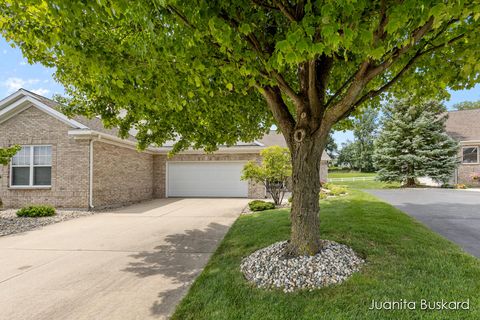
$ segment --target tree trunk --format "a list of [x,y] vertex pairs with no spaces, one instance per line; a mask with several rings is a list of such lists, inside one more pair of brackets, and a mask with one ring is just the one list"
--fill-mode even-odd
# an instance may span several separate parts
[[321,244],[319,230],[319,206],[320,178],[320,164],[323,147],[322,139],[311,137],[306,137],[300,142],[295,142],[292,152],[292,190],[291,225],[291,237],[288,248],[288,254],[296,256],[301,255],[315,255],[321,248]]
[[408,178],[407,177],[405,186],[408,187],[412,187],[416,186],[415,179],[416,178]]

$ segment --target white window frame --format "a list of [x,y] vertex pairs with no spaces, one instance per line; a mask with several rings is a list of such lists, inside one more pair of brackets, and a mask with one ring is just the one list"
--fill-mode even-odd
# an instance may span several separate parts
[[[9,185],[11,189],[31,189],[33,188],[38,189],[47,188],[51,188],[51,184],[49,185],[33,185],[34,179],[34,167],[48,167],[52,168],[52,163],[49,165],[34,165],[34,147],[51,147],[51,152],[52,160],[53,162],[53,150],[52,145],[21,145],[22,148],[26,147],[30,147],[30,165],[13,165],[13,161],[10,161],[10,178]],[[13,185],[13,167],[29,167],[29,185]]]
[[[480,146],[476,146],[475,145],[471,146],[462,146],[462,164],[465,165],[476,165],[480,164]],[[466,149],[467,148],[475,148],[477,151],[477,161],[475,162],[464,162],[464,149]]]

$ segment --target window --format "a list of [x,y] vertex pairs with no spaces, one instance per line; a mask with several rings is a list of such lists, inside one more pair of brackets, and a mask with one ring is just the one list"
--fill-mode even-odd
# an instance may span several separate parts
[[27,187],[38,186],[51,186],[51,167],[52,157],[51,146],[23,146],[21,150],[12,158],[11,165],[11,186]]
[[462,150],[463,155],[462,162],[462,163],[466,164],[473,163],[479,163],[479,147],[463,147]]

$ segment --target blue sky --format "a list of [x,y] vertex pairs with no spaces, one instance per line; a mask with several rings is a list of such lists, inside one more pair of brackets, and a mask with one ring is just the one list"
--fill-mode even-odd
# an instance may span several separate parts
[[[51,97],[55,94],[60,94],[64,92],[63,87],[54,80],[52,75],[54,70],[50,69],[38,64],[32,65],[28,64],[27,60],[23,58],[21,51],[17,48],[12,48],[4,39],[0,37],[0,99],[14,92],[20,88],[24,88],[47,97]],[[475,101],[480,100],[480,84],[469,90],[451,91],[451,100],[444,102],[449,107],[456,103],[463,101]],[[353,136],[351,132],[335,132],[334,137],[338,145],[347,140],[352,140]]]

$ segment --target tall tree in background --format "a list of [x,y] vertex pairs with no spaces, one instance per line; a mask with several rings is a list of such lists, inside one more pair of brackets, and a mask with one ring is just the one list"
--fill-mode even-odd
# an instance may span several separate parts
[[331,127],[364,105],[378,105],[382,99],[416,93],[429,97],[445,94],[448,86],[457,89],[471,87],[478,81],[480,38],[479,28],[480,6],[474,1],[415,0],[411,1],[373,0],[322,1],[258,0],[211,1],[197,0],[116,0],[108,1],[28,0],[0,0],[0,28],[4,37],[19,46],[28,61],[56,67],[55,77],[64,85],[71,98],[70,111],[89,115],[100,114],[106,124],[119,126],[124,137],[132,126],[138,130],[137,137],[141,148],[178,137],[174,152],[193,146],[211,151],[219,144],[232,144],[239,140],[249,141],[261,137],[269,128],[273,119],[285,137],[292,156],[293,176],[292,228],[289,248],[290,254],[315,254],[321,247],[319,232],[319,164]]
[[356,162],[357,154],[356,156],[357,148],[355,147],[355,143],[348,140],[349,141],[343,142],[341,148],[339,151],[337,159],[337,165],[341,167],[347,167],[351,169],[357,169],[356,166]]
[[468,101],[464,101],[453,105],[453,109],[458,110],[465,110],[480,109],[480,101],[474,101],[476,102]]
[[338,153],[337,164],[340,166],[345,166],[351,169],[367,172],[372,172],[375,170],[373,162],[374,144],[378,124],[377,119],[378,111],[375,109],[367,109],[362,114],[357,116],[349,121],[348,128],[352,129],[354,137],[354,141],[348,141],[342,144],[342,147]]
[[382,130],[377,140],[374,158],[376,165],[379,169],[377,174],[380,181],[398,181],[409,187],[416,185],[416,179],[420,177],[429,177],[444,184],[451,178],[457,163],[458,143],[445,133],[445,124],[447,117],[446,109],[442,104],[433,101],[418,103],[412,100],[400,100],[386,107],[382,123]]
[[375,137],[377,130],[377,117],[378,113],[376,109],[368,109],[366,111],[353,121],[354,147],[355,150],[354,155],[354,167],[360,171],[371,172],[375,170],[373,162],[374,144]]
[[327,141],[325,148],[325,150],[327,153],[332,159],[337,157],[338,151],[338,146],[335,141],[331,132],[328,136]]

